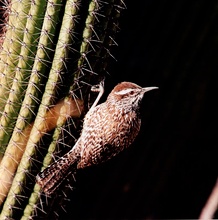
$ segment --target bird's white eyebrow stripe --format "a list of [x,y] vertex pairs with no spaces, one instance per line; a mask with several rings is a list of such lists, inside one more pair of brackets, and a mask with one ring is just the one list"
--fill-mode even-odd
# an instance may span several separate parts
[[132,91],[134,90],[130,88],[122,90],[114,93],[117,95],[123,95],[127,94]]

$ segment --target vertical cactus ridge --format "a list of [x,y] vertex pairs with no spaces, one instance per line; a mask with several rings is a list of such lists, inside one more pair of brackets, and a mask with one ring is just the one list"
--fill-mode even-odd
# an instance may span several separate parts
[[[91,41],[93,39],[91,39],[93,31],[93,26],[96,19],[96,14],[99,9],[99,6],[98,1],[94,0],[92,0],[89,5],[88,11],[88,15],[85,22],[85,25],[83,33],[83,40],[80,49],[81,57],[78,63],[78,66],[81,67],[85,58],[86,58],[86,53],[88,53],[89,46],[92,46]],[[93,46],[92,49],[94,49],[95,50]]]
[[[5,203],[9,208],[12,204],[14,206],[16,201],[19,196],[21,192],[19,188],[16,183],[22,183],[25,179],[26,172],[23,172],[23,170],[29,170],[31,166],[31,162],[28,158],[34,158],[37,152],[36,147],[42,136],[46,131],[46,127],[45,123],[46,119],[46,115],[49,108],[53,101],[53,97],[55,96],[57,84],[61,83],[61,76],[60,74],[63,70],[65,66],[65,59],[67,55],[67,47],[70,43],[71,38],[69,30],[73,28],[74,22],[71,18],[69,12],[65,13],[66,18],[68,19],[64,18],[62,27],[60,31],[59,39],[57,43],[55,53],[51,67],[51,69],[47,83],[45,88],[45,92],[42,98],[41,104],[30,134],[30,137],[27,143],[27,149],[25,152],[21,162],[19,166],[10,191],[8,197],[8,198],[13,197],[14,201],[11,199],[7,199]],[[23,110],[26,112],[26,106],[32,106],[33,103],[29,102],[34,101],[31,96],[37,97],[38,89],[35,87],[36,83],[29,84],[31,89],[26,92],[27,103],[24,99],[24,109],[20,109],[22,114]],[[48,5],[52,3],[48,3],[46,14],[49,15],[49,22],[54,22],[55,19],[50,16],[53,14],[57,17],[57,13],[54,12],[58,9],[50,5]],[[51,44],[51,38],[42,31],[42,39],[41,37],[38,43],[47,47],[49,46],[44,42],[50,41]],[[66,7],[72,10],[71,14],[75,15],[77,11],[76,4],[73,8],[70,0]],[[42,49],[41,46],[37,52],[38,57],[45,59],[46,54],[42,54]],[[42,29],[46,30],[55,26],[51,24],[44,23]],[[8,149],[15,148],[9,144],[4,158],[8,155],[12,155],[8,151]],[[61,5],[61,1],[54,1],[52,5]],[[34,70],[35,63],[33,69],[33,75],[35,79],[35,72],[40,72],[40,69]],[[12,136],[12,145],[16,142],[13,140],[14,136]],[[38,62],[36,62],[36,68],[39,68]],[[21,113],[20,117],[24,119],[24,117]],[[10,213],[5,215],[10,217]],[[29,114],[33,113],[30,109]],[[51,34],[52,30],[47,33]],[[17,133],[16,129],[14,133],[18,134]],[[17,130],[21,128],[16,127]],[[8,172],[11,170],[7,168]],[[41,39],[44,41],[41,43]],[[28,117],[26,114],[25,118]],[[53,12],[50,10],[53,9]],[[36,79],[33,80],[36,82]],[[9,201],[9,204],[6,202]],[[66,33],[68,33],[68,37]],[[69,6],[70,1],[71,3]],[[47,39],[44,38],[47,37]]]
[[[99,82],[106,73],[107,58],[111,55],[110,50],[115,43],[114,39],[117,31],[119,15],[124,3],[119,0],[112,0],[105,2],[98,0],[83,1],[79,0],[53,0],[49,1],[33,0],[15,0],[10,3],[8,26],[0,53],[0,91],[6,93],[0,97],[0,146],[2,153],[6,149],[0,165],[0,203],[2,207],[0,219],[10,219],[18,216],[22,219],[33,219],[39,215],[48,212],[44,206],[44,197],[39,186],[35,182],[35,174],[51,163],[59,147],[71,146],[71,140],[68,144],[68,139],[75,139],[71,133],[71,129],[75,129],[81,115],[87,108],[87,101],[91,85]],[[54,199],[49,209],[56,203],[61,203]]]
[[[11,133],[12,133],[21,105],[23,98],[25,94],[24,91],[26,90],[31,71],[32,66],[34,61],[34,55],[37,48],[36,42],[40,34],[39,29],[41,26],[43,21],[42,18],[38,18],[37,15],[39,12],[43,14],[45,6],[45,1],[35,1],[33,5],[32,3],[29,11],[27,16],[25,14],[26,21],[26,25],[21,32],[23,32],[23,39],[15,43],[20,47],[20,53],[15,55],[14,59],[18,59],[16,65],[12,71],[15,74],[13,78],[11,87],[7,101],[3,110],[2,115],[0,119],[0,144],[2,147],[1,151],[4,151],[3,147],[7,145]],[[7,70],[8,74],[12,72]],[[19,11],[16,13],[19,14]]]
[[[53,61],[51,70],[50,75],[54,77],[55,79],[51,80],[51,83],[48,79],[47,87],[46,92],[49,91],[53,92],[48,95],[47,93],[47,97],[51,97],[56,94],[54,94],[56,86],[56,81],[61,80],[60,73],[60,72],[64,70],[65,66],[65,61],[63,61],[67,58],[68,50],[68,46],[73,44],[71,33],[75,26],[75,21],[71,18],[75,18],[78,12],[79,7],[78,5],[78,1],[74,0],[68,0],[66,3],[65,9],[65,13],[62,22],[62,24],[58,41],[56,48],[54,59]],[[63,111],[65,112],[66,106],[67,105],[71,103],[72,105],[72,100],[70,101],[71,98],[67,95],[64,100],[64,104],[60,110],[60,114],[57,120],[57,126],[56,130],[60,130],[59,128],[64,125],[65,121],[66,123],[67,114],[65,113],[61,113]],[[43,103],[44,98],[43,100],[42,98],[42,109],[45,105],[46,107],[46,103]],[[51,146],[57,139],[58,138],[53,138],[53,143],[52,141]],[[47,150],[49,151],[49,157],[51,157],[51,150]],[[73,100],[73,102],[77,104],[78,100]],[[47,167],[51,161],[45,163]],[[47,106],[48,104],[52,103],[46,99],[44,100],[48,101]],[[81,105],[77,106],[75,104],[75,108],[77,108]],[[55,135],[55,137],[58,137],[58,135]]]
[[[15,73],[16,65],[17,65],[21,48],[21,43],[22,41],[27,20],[27,16],[31,6],[29,0],[21,0],[23,1],[12,0],[7,7],[11,7],[8,11],[9,15],[8,22],[6,26],[7,30],[4,36],[4,40],[2,46],[1,44],[0,61],[0,100],[6,100],[9,93],[9,88],[11,87]],[[1,112],[1,106],[0,109]]]
[[[32,68],[31,74],[23,103],[19,113],[17,121],[11,138],[4,156],[0,165],[0,173],[3,173],[0,178],[1,185],[0,186],[1,202],[4,198],[6,196],[11,184],[11,182],[18,165],[26,146],[24,145],[27,143],[22,143],[23,140],[28,141],[23,137],[26,135],[25,128],[29,128],[28,127],[36,109],[36,105],[38,101],[42,89],[44,90],[41,85],[43,79],[46,75],[45,71],[50,61],[48,59],[51,52],[51,46],[54,42],[54,28],[60,15],[56,12],[60,10],[61,1],[54,1],[47,4],[46,14],[42,28],[41,35],[39,39],[39,44],[38,49],[36,53],[36,58]],[[39,135],[34,135],[32,142],[37,142],[38,141],[37,137],[41,138],[40,132],[35,132]],[[24,180],[25,173],[20,171],[18,177]],[[35,150],[33,146],[28,148],[32,150],[30,154]],[[12,195],[17,194],[15,189],[13,189]],[[25,165],[30,165],[30,161],[26,161]],[[23,182],[20,180],[15,183]],[[40,9],[37,13],[41,13]],[[12,202],[11,198],[9,201]],[[13,200],[13,205],[15,202]],[[3,178],[7,177],[7,179]],[[39,30],[36,31],[39,32]]]
[[94,69],[98,70],[98,75],[101,73],[106,71],[107,61],[108,57],[110,56],[114,58],[111,53],[111,48],[115,45],[117,45],[115,41],[115,36],[119,29],[119,23],[120,11],[126,7],[123,1],[110,0],[110,2],[98,1],[94,0],[90,2],[88,10],[88,14],[83,32],[83,40],[81,44],[80,51],[81,56],[78,62],[78,77],[81,77],[83,75],[92,75],[97,73]]
[[[111,53],[111,49],[114,45],[118,46],[115,40],[115,36],[119,28],[118,24],[119,24],[118,20],[120,16],[120,11],[121,9],[125,9],[125,6],[123,1],[111,1],[111,4],[107,6],[104,15],[104,17],[98,25],[100,25],[102,30],[98,35],[98,39],[101,43],[101,47],[100,48],[98,47],[96,51],[95,56],[96,61],[93,61],[93,68],[95,68],[99,70],[99,72],[104,71],[106,70],[107,62],[104,61],[108,59],[109,55],[110,56],[114,59],[114,58]],[[104,65],[101,64],[104,63]]]
[[[72,34],[74,31],[75,23],[76,21],[72,18],[76,18],[79,8],[78,1],[74,0],[68,0],[66,3],[64,16],[62,22],[62,24],[58,41],[56,48],[54,59],[51,70],[50,74],[55,77],[61,79],[59,74],[64,68],[64,63],[63,61],[67,56],[69,44],[72,46],[73,42]],[[73,109],[77,108],[82,111],[83,106],[84,105],[80,103],[77,107],[77,101],[71,100],[68,95],[63,101],[64,103],[61,107],[59,116],[56,123],[56,128],[53,135],[52,141],[48,149],[48,152],[44,159],[43,163],[43,167],[48,166],[52,160],[52,156],[55,151],[57,147],[57,143],[61,133],[61,128],[65,123],[68,117],[73,116],[74,118],[75,114],[71,115],[71,111],[67,111],[66,108],[71,108],[73,102]],[[31,216],[34,216],[36,211],[37,211],[35,207],[38,202],[40,198],[40,188],[36,183],[33,190],[33,192],[30,197],[29,202],[24,210],[24,213],[22,219],[27,219]],[[51,81],[50,84],[48,79],[47,87],[49,88],[46,92],[50,90],[54,93],[55,87],[51,89],[55,84]],[[41,107],[45,106],[45,102],[43,106]],[[50,96],[51,98],[51,93]]]
[[[96,20],[96,14],[97,12],[100,8],[98,1],[94,0],[92,0],[89,5],[88,9],[88,13],[87,17],[85,21],[85,26],[82,35],[82,41],[80,49],[80,55],[81,55],[78,61],[77,70],[73,73],[74,80],[73,82],[77,81],[81,76],[79,74],[83,75],[83,71],[82,70],[85,59],[88,63],[88,61],[85,54],[89,52],[89,49],[90,45],[93,50],[95,50],[94,49],[91,44],[91,40],[93,31],[93,27]],[[45,158],[43,163],[44,167],[46,167],[50,164],[52,160],[52,156],[54,153],[56,149],[57,142],[60,137],[63,128],[66,122],[66,117],[62,117],[63,114],[60,114],[60,116],[57,121],[57,127],[54,132],[53,139],[53,141],[48,149],[48,153]],[[66,19],[64,16],[63,20],[63,24],[62,27],[64,32],[73,28],[75,24],[76,23],[68,24],[70,25],[65,27],[67,19],[69,21],[69,17],[75,17],[75,11],[73,6],[75,5],[76,1],[67,1],[66,7],[65,9],[65,13]],[[73,85],[70,85],[68,94],[71,94],[74,98],[74,102],[78,104],[78,106],[80,106],[79,101],[81,100],[77,100],[73,94],[76,87],[75,83],[71,84]],[[69,102],[69,96],[66,96],[64,100],[65,104]],[[90,68],[85,70],[93,73],[92,67],[88,66]],[[63,110],[65,108],[64,104],[63,106]],[[76,5],[75,9],[79,7],[77,6]],[[62,39],[61,35],[60,34],[60,39]],[[64,42],[64,46],[66,43],[68,42]],[[62,33],[62,30],[59,32]],[[65,37],[66,39],[66,35],[65,33]],[[81,86],[76,85],[79,87]],[[68,9],[71,8],[70,10]]]

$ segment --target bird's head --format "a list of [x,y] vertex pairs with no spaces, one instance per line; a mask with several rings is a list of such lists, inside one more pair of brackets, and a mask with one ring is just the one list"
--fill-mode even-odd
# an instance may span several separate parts
[[145,93],[154,89],[158,89],[158,87],[140,87],[139,85],[129,82],[122,82],[117,85],[114,88],[109,95],[107,99],[107,102],[116,106],[116,108],[122,108],[126,110],[126,111],[137,110],[139,109],[141,101]]

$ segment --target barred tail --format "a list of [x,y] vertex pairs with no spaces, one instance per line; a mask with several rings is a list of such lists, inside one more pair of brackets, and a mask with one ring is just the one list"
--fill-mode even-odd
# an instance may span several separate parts
[[76,157],[74,152],[71,150],[62,157],[60,158],[38,174],[36,177],[36,181],[41,187],[45,194],[52,194],[68,176],[76,170],[78,157]]

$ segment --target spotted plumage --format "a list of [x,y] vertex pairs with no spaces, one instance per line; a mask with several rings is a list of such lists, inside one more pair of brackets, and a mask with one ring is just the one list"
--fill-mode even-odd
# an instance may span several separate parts
[[45,170],[38,174],[36,180],[46,194],[50,194],[54,192],[62,182],[70,173],[74,172],[78,169],[101,163],[106,161],[113,157],[131,145],[135,138],[138,134],[140,129],[141,123],[139,112],[141,101],[145,92],[158,88],[156,87],[151,87],[143,88],[131,82],[122,82],[113,89],[105,102],[91,108],[84,118],[83,127],[80,137],[74,146],[69,152],[46,168]]

